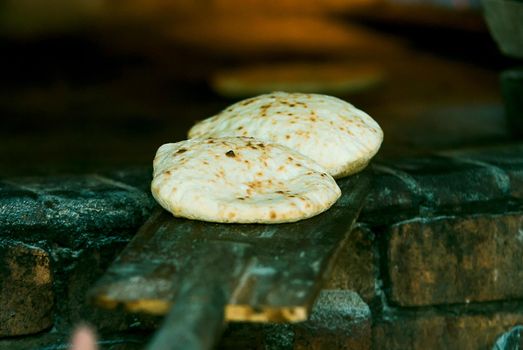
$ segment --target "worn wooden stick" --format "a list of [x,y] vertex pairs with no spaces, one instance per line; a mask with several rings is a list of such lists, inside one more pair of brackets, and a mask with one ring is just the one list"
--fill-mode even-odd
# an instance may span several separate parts
[[175,298],[176,302],[165,319],[161,328],[156,334],[147,348],[149,350],[203,350],[210,349],[221,332],[224,324],[224,310],[231,296],[235,282],[242,275],[244,270],[248,265],[249,255],[251,246],[241,243],[237,243],[233,245],[219,242],[209,242],[204,245],[198,247],[191,258],[190,269],[184,276],[184,282]]

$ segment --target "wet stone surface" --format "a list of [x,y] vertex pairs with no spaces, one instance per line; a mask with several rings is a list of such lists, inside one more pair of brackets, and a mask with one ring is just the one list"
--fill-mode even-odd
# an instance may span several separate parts
[[409,175],[398,170],[380,163],[371,164],[374,173],[373,184],[370,192],[367,197],[365,205],[358,221],[368,223],[371,225],[383,225],[407,219],[418,215],[421,199],[419,193],[419,186]]
[[427,156],[374,162],[372,166],[374,173],[374,184],[369,194],[359,220],[373,226],[385,226],[414,217],[432,217],[442,215],[463,215],[481,213],[501,213],[509,210],[523,198],[523,145],[518,144],[502,147],[455,151]]
[[394,168],[407,173],[418,185],[421,198],[421,206],[437,211],[458,206],[463,206],[469,203],[489,201],[506,198],[509,192],[509,182],[507,174],[492,166],[470,163],[451,158],[434,156],[414,159],[404,159],[393,164]]
[[131,186],[146,193],[150,193],[150,185],[153,177],[152,176],[153,171],[152,167],[132,167],[119,170],[108,171],[101,173],[101,175],[112,180]]
[[0,182],[0,236],[30,242],[45,240],[47,244],[53,244],[73,248],[79,248],[86,242],[113,235],[121,235],[129,238],[149,215],[156,204],[149,193],[122,182],[98,175],[87,175],[83,176],[72,176],[5,179]]
[[450,151],[444,154],[460,159],[470,160],[490,164],[506,172],[510,181],[510,195],[515,198],[523,198],[523,145],[511,145],[509,146],[501,146],[493,148],[469,149],[470,150]]

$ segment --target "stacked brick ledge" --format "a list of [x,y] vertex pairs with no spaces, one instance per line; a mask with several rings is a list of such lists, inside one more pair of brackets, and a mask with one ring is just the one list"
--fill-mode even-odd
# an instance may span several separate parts
[[[523,213],[523,144],[491,148],[453,151],[423,157],[373,162],[374,185],[360,216],[359,223],[338,256],[325,293],[331,296],[318,300],[319,318],[295,327],[284,326],[230,325],[218,348],[232,348],[244,341],[259,347],[279,345],[283,348],[324,348],[328,346],[356,349],[490,349],[498,337],[523,321]],[[36,348],[65,343],[71,325],[86,319],[100,326],[102,338],[109,344],[114,341],[126,349],[140,348],[159,320],[103,312],[85,304],[85,292],[99,277],[152,211],[155,204],[149,193],[150,169],[136,169],[112,173],[44,178],[0,179],[0,348]],[[340,320],[332,330],[326,326],[332,316]],[[143,338],[129,335],[128,329],[144,332]],[[332,308],[332,301],[354,308]],[[360,319],[349,311],[359,310]]]

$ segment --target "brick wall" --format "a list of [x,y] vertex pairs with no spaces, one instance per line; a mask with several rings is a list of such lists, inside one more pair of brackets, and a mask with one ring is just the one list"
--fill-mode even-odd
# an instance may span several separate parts
[[[354,234],[352,246],[347,247],[346,254],[351,260],[340,261],[334,280],[348,271],[352,271],[345,279],[350,286],[359,292],[371,306],[373,318],[373,349],[491,349],[497,338],[514,326],[523,323],[523,259],[523,183],[523,146],[510,146],[451,152],[415,159],[403,159],[375,164],[376,183],[359,220],[366,225]],[[356,254],[351,254],[356,244],[359,248]],[[375,288],[372,294],[368,292],[373,284]]]
[[[261,349],[277,348],[424,349],[490,349],[498,337],[523,321],[523,144],[502,147],[457,151],[409,159],[388,160],[374,163],[374,185],[360,216],[359,223],[338,258],[330,279],[308,322],[292,326],[237,324],[230,325],[218,347],[223,349],[249,346]],[[105,312],[85,304],[85,292],[92,285],[145,220],[155,205],[148,192],[149,168],[111,173],[64,177],[3,179],[0,183],[0,348],[36,348],[66,343],[71,324],[85,319],[97,325],[106,344],[118,344],[123,348],[140,348],[158,323],[158,319]]]

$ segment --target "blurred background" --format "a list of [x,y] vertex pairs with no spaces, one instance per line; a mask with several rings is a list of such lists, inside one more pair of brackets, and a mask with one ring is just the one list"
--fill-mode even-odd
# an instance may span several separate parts
[[122,167],[150,165],[156,150],[162,143],[182,140],[195,121],[209,117],[230,104],[246,97],[275,90],[320,92],[338,96],[366,111],[382,125],[386,137],[379,157],[397,157],[443,149],[509,142],[510,138],[504,117],[499,82],[499,72],[517,63],[499,52],[487,29],[478,0],[115,0],[3,0],[0,7],[0,175],[12,176],[64,172],[85,172]]

